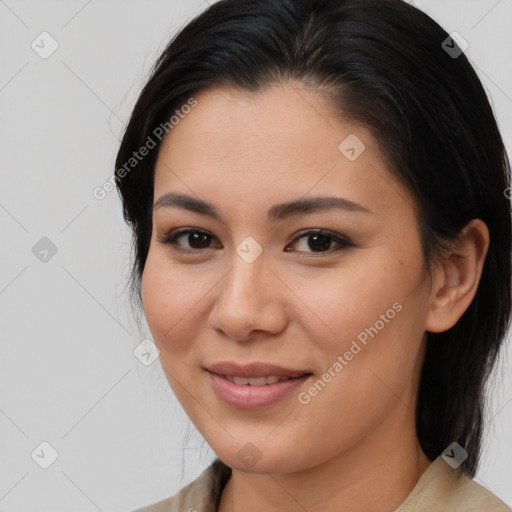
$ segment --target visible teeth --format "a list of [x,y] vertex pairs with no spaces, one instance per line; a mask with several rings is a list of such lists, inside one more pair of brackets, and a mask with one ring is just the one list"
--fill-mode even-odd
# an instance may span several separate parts
[[225,375],[223,376],[231,382],[237,385],[242,385],[261,386],[275,383],[281,380],[289,380],[291,377],[277,376],[273,375],[269,376],[253,377],[248,378],[248,377]]
[[247,379],[250,386],[263,386],[267,384],[266,379],[266,377],[262,376],[263,377],[249,378]]

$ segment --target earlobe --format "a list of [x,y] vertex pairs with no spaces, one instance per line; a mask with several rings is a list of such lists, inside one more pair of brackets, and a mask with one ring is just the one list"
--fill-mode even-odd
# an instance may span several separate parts
[[477,290],[489,245],[489,233],[486,224],[480,219],[472,219],[462,230],[458,241],[444,259],[443,264],[438,266],[435,270],[428,314],[426,320],[425,330],[431,332],[443,332],[454,326],[472,302]]

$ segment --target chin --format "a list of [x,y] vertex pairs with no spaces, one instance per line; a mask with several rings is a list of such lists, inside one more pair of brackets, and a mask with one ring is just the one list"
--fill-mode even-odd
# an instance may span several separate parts
[[266,450],[270,450],[270,448],[260,450],[255,444],[248,442],[243,445],[235,451],[230,450],[226,451],[222,450],[216,453],[223,463],[235,470],[252,474],[268,474],[291,473],[305,469],[299,461],[294,459],[295,454],[277,453],[272,450],[268,456],[265,455]]

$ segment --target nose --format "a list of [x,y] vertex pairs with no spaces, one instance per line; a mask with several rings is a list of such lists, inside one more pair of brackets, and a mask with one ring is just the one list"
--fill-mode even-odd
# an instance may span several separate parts
[[285,303],[285,288],[275,274],[269,267],[265,257],[261,254],[253,263],[248,263],[235,252],[232,259],[232,266],[223,279],[218,283],[216,300],[209,317],[209,326],[238,342],[248,342],[257,336],[262,337],[279,334],[286,326],[288,309]]

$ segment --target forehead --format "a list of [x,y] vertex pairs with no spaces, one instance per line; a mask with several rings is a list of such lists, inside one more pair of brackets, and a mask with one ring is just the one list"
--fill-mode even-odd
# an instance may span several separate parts
[[332,109],[321,97],[292,85],[274,85],[256,93],[230,88],[204,90],[196,96],[197,105],[172,131],[164,142],[170,151],[195,149],[194,155],[186,154],[188,159],[206,157],[215,159],[214,165],[228,169],[231,164],[237,168],[249,167],[256,171],[256,167],[264,168],[276,161],[294,163],[305,157],[316,161],[319,165],[336,155],[337,147],[336,141],[343,131],[340,126],[336,126],[326,115]]
[[[195,96],[197,105],[177,123],[165,138],[161,146],[155,171],[155,201],[161,194],[172,191],[196,195],[200,197],[217,197],[220,201],[255,206],[308,195],[330,195],[337,193],[356,202],[370,201],[392,204],[396,199],[391,195],[403,195],[404,191],[394,181],[386,168],[376,141],[364,127],[344,119],[324,97],[293,84],[274,85],[256,93],[243,92],[233,88],[211,89],[203,91]],[[359,154],[355,159],[347,157],[343,144],[347,139]]]

